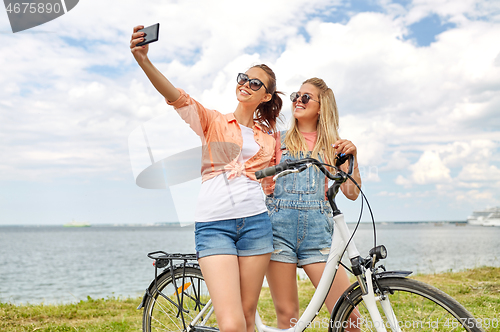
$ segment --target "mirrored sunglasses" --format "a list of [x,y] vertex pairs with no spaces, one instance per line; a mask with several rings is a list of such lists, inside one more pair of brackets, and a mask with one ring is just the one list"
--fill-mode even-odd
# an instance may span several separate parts
[[247,75],[243,73],[239,73],[237,77],[237,82],[239,85],[243,85],[249,82],[249,86],[251,90],[256,91],[258,91],[263,85],[267,93],[269,93],[267,88],[264,84],[263,82],[258,79],[250,79]]
[[306,104],[310,101],[308,100],[312,100],[316,102],[320,103],[319,101],[315,100],[308,94],[300,95],[301,94],[297,92],[293,92],[290,96],[291,101],[294,102],[295,102],[300,98],[301,103],[305,105]]

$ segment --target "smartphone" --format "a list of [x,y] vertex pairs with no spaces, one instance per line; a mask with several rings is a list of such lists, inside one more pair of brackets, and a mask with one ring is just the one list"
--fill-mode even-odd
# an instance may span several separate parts
[[144,32],[145,35],[143,36],[144,40],[136,45],[137,46],[141,46],[154,42],[158,41],[159,35],[159,23],[146,27],[137,31],[140,32]]

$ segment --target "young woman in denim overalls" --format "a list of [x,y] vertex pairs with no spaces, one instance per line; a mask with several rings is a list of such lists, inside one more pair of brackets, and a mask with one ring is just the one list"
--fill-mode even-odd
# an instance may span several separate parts
[[202,139],[202,184],[196,210],[195,239],[197,257],[212,300],[220,331],[254,331],[255,313],[260,292],[273,247],[272,229],[260,184],[255,177],[255,171],[268,167],[274,154],[275,140],[268,132],[273,130],[281,108],[282,102],[276,90],[276,79],[272,70],[266,65],[255,65],[243,73],[238,74],[235,89],[238,105],[233,113],[224,114],[206,108],[182,90],[174,87],[147,58],[148,46],[137,46],[143,39],[142,26],[136,26],[133,33],[130,48],[136,60],[155,87]]
[[[266,276],[276,310],[279,328],[284,329],[294,325],[299,316],[299,304],[297,290],[296,267],[302,267],[315,287],[320,280],[330,248],[333,225],[332,211],[326,198],[327,181],[325,175],[314,166],[300,173],[294,173],[278,178],[274,186],[274,192],[268,181],[262,185],[268,196],[266,202],[273,227],[274,249]],[[322,79],[312,78],[304,82],[298,92],[292,93],[291,97],[293,104],[293,121],[290,129],[279,133],[276,138],[276,164],[282,161],[310,157],[332,164],[336,153],[353,154],[356,161],[357,153],[356,146],[351,142],[338,137],[338,113],[333,92]],[[330,292],[325,302],[330,313],[341,292],[350,284],[345,270],[341,267]],[[340,187],[345,196],[353,201],[357,198],[359,191],[352,182],[346,182]],[[353,176],[361,186],[359,170],[355,161]],[[347,165],[342,165],[343,170],[347,170]]]

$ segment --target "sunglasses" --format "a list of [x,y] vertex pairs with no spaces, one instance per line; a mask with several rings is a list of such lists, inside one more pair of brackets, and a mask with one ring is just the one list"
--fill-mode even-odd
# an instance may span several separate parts
[[306,104],[310,101],[308,100],[312,100],[316,102],[320,103],[319,101],[312,99],[312,98],[309,94],[299,95],[301,94],[297,92],[293,92],[290,96],[291,101],[294,102],[295,102],[300,98],[301,103],[305,105]]
[[239,85],[243,85],[249,82],[249,86],[251,90],[256,91],[258,91],[263,85],[264,89],[265,87],[266,93],[269,93],[267,88],[264,84],[263,82],[258,79],[250,79],[247,75],[243,73],[239,73],[237,77],[237,82]]

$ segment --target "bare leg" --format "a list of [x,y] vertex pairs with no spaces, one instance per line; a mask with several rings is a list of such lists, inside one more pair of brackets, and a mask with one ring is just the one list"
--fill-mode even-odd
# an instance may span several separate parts
[[278,328],[281,329],[286,329],[291,327],[297,322],[299,314],[299,306],[296,271],[297,265],[294,263],[287,263],[271,261],[266,275],[277,316]]
[[257,305],[263,282],[264,276],[269,264],[271,253],[267,254],[254,256],[238,257],[240,274],[241,296],[243,311],[246,321],[246,332],[254,332],[255,326],[255,314],[257,309]]
[[225,332],[240,332],[244,331],[253,332],[255,323],[255,314],[258,300],[263,280],[269,261],[271,254],[254,256],[240,257],[233,255],[216,255],[201,258],[198,260],[211,297],[220,331]]
[[220,331],[225,332],[240,332],[246,330],[246,324],[242,304],[240,288],[240,277],[238,257],[234,255],[215,255],[205,257],[198,259],[202,272],[210,294],[215,312]]
[[[330,314],[336,302],[345,290],[351,284],[349,280],[348,276],[344,268],[340,266],[337,272],[336,276],[329,293],[325,301],[326,306]],[[315,288],[316,288],[322,275],[326,263],[314,263],[307,265],[303,266],[305,271]]]
[[[340,265],[329,293],[325,301],[325,303],[330,315],[337,301],[346,289],[350,286],[351,282],[350,282],[346,271],[344,267]],[[322,274],[326,263],[315,263],[303,266],[304,269],[316,289]],[[358,311],[354,310],[350,316],[351,321],[356,322],[359,315]],[[359,331],[359,329],[352,329],[348,331]]]

